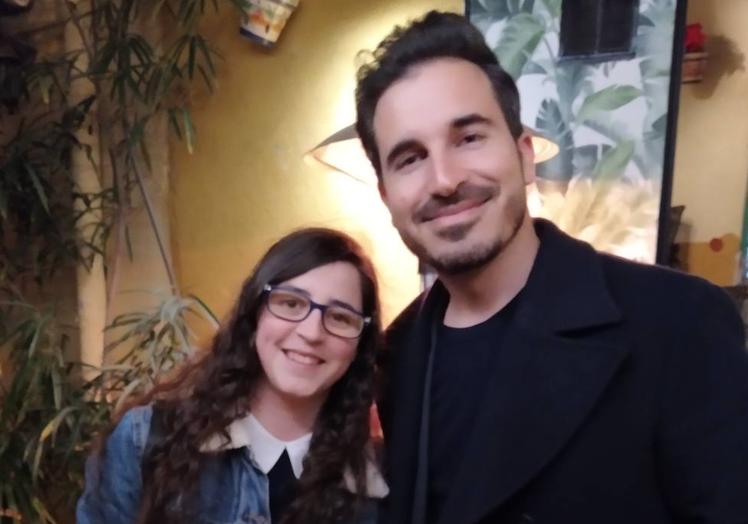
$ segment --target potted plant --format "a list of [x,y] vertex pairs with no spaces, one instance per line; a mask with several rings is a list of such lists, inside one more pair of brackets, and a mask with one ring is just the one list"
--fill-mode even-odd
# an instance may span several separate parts
[[[10,34],[0,34],[0,289],[0,521],[47,524],[73,522],[75,502],[83,487],[83,463],[98,433],[129,394],[149,388],[156,378],[190,353],[194,345],[190,329],[196,313],[216,324],[201,300],[181,295],[175,282],[146,185],[152,162],[149,150],[161,119],[191,148],[196,134],[190,115],[190,87],[200,79],[209,91],[215,83],[217,53],[198,30],[204,14],[221,3],[245,10],[248,0],[83,0],[63,2],[51,13],[34,0],[0,0],[0,17],[9,13],[8,5],[30,8],[7,25]],[[129,234],[133,212],[143,206],[171,282],[160,307],[110,318],[105,313],[120,292],[117,275],[118,261],[132,256]],[[95,300],[87,300],[90,289],[96,292]]]
[[703,78],[703,76],[706,65],[708,54],[705,49],[706,36],[700,23],[694,23],[688,25],[686,29],[685,44],[685,51],[682,68],[682,83],[689,83],[700,82]]

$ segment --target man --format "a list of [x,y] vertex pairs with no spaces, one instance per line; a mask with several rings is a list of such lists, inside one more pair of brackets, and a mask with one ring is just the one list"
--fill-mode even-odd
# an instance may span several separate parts
[[748,523],[748,361],[740,318],[727,296],[701,279],[604,255],[562,233],[550,223],[528,217],[524,187],[535,179],[531,139],[520,124],[518,91],[476,29],[458,15],[432,12],[405,28],[398,29],[380,44],[371,63],[360,69],[357,90],[357,130],[378,176],[380,192],[407,247],[438,271],[439,281],[395,320],[388,333],[389,355],[384,365],[386,383],[380,403],[391,492],[381,522],[388,524],[559,523],[588,524],[703,523]]

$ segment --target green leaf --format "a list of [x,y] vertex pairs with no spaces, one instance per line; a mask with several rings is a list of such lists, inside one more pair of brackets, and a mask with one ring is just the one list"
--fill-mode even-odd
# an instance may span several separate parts
[[128,257],[128,259],[131,263],[134,259],[134,248],[132,242],[132,238],[131,231],[129,225],[125,225],[124,232],[125,241]]
[[101,75],[107,71],[114,59],[116,52],[116,46],[114,41],[108,40],[102,47],[96,58],[92,63],[91,69],[93,74]]
[[197,37],[193,36],[189,41],[187,67],[188,65],[188,75],[191,80],[193,78],[196,64],[196,59]]
[[67,406],[61,410],[45,425],[40,434],[39,439],[39,443],[44,442],[51,437],[54,442],[54,437],[59,427],[69,415],[75,412],[78,408],[74,406]]
[[2,217],[3,221],[8,221],[8,201],[6,193],[0,185],[0,217]]
[[46,193],[40,180],[35,170],[32,165],[27,163],[24,167],[33,185],[40,202],[45,210],[49,215],[49,206]]
[[49,104],[51,97],[50,93],[52,88],[54,84],[54,80],[51,76],[47,75],[42,75],[39,79],[37,83],[42,99],[45,104]]
[[585,97],[592,93],[594,89],[593,84],[591,79],[595,72],[593,67],[582,62],[576,61],[563,63],[563,66],[558,68],[555,78],[558,95],[559,108],[565,120],[572,127],[580,123],[573,115],[572,110],[575,100],[581,97]]
[[538,177],[556,180],[569,180],[573,175],[573,158],[574,146],[573,135],[566,121],[556,100],[547,98],[541,104],[535,124],[536,129],[546,137],[554,141],[559,147],[559,153],[553,158],[536,166]]
[[641,91],[633,86],[627,85],[621,86],[610,86],[587,97],[582,104],[577,114],[576,118],[578,122],[584,122],[599,112],[610,111],[617,109],[631,102],[641,95]]
[[626,167],[629,163],[634,153],[634,144],[631,140],[621,143],[605,152],[593,171],[592,178],[601,178],[612,179],[619,178],[623,173]]
[[183,122],[185,134],[185,139],[188,151],[191,155],[194,151],[195,134],[190,113],[188,109],[182,107],[182,112]]
[[231,0],[235,7],[240,10],[244,10],[248,9],[251,5],[249,0]]
[[553,18],[560,18],[561,16],[562,4],[562,0],[542,0],[549,12]]
[[184,35],[176,40],[171,50],[168,55],[168,60],[173,64],[178,64],[180,60],[181,55],[184,49],[189,43],[189,36]]
[[150,154],[145,140],[139,140],[139,146],[141,157],[145,163],[146,167],[149,171],[152,171],[152,164]]
[[142,383],[141,379],[135,379],[128,384],[122,392],[119,397],[114,407],[114,412],[118,412],[130,396]]
[[660,135],[664,136],[666,132],[667,126],[667,112],[656,119],[652,124],[652,130],[656,135]]
[[214,92],[214,88],[212,80],[210,75],[206,72],[204,67],[202,65],[198,65],[198,70],[203,78],[204,81],[210,92],[212,93]]
[[[477,4],[470,6],[473,7],[476,15],[480,14],[493,20],[505,18],[510,14],[508,0],[477,0]],[[474,16],[471,10],[471,18]]]
[[32,499],[32,505],[46,524],[57,524],[57,522],[48,511],[42,501],[38,498],[34,496]]
[[57,410],[61,409],[62,404],[63,400],[63,381],[65,379],[61,376],[60,371],[63,367],[61,364],[60,367],[52,367],[51,369],[52,389],[54,401],[54,406]]
[[189,294],[188,297],[197,302],[202,309],[208,316],[212,320],[215,327],[219,327],[220,321],[216,314],[212,311],[210,307],[198,296],[193,294]]
[[41,318],[38,322],[35,327],[34,333],[32,338],[27,349],[28,353],[28,358],[33,357],[36,351],[41,337],[44,331],[45,326],[46,322],[46,318]]
[[174,132],[181,141],[182,135],[181,130],[177,116],[178,108],[170,108],[168,111],[168,117],[169,123]]
[[521,13],[509,19],[503,31],[498,44],[494,51],[497,55],[502,66],[515,80],[520,76],[525,65],[533,54],[544,35],[545,29],[543,22],[533,15],[526,13]]
[[534,9],[535,1],[536,0],[525,0],[520,9],[521,12],[530,13],[532,13]]
[[195,38],[204,58],[204,59],[208,66],[211,74],[211,75],[215,76],[216,72],[212,57],[212,51],[209,47],[205,39],[196,34]]
[[166,1],[167,0],[157,0],[153,6],[151,16],[151,22],[155,22],[163,7]]
[[528,61],[523,69],[523,74],[527,75],[536,74],[549,75],[550,71],[546,68],[542,61]]

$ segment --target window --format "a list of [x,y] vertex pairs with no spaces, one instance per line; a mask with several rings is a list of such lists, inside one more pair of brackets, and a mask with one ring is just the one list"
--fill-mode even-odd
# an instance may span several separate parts
[[563,59],[608,59],[620,56],[633,56],[633,38],[636,32],[636,23],[638,16],[639,0],[562,0],[560,55]]

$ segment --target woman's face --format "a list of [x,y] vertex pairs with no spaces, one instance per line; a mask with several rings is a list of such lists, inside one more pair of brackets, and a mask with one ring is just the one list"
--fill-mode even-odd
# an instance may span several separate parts
[[[304,320],[297,322],[282,319],[271,313],[265,304],[260,311],[256,335],[256,347],[266,378],[260,386],[288,400],[313,400],[324,401],[331,387],[345,374],[356,354],[359,338],[343,338],[327,332],[322,322],[322,312],[315,308]],[[352,264],[345,262],[336,262],[318,267],[289,280],[277,284],[273,288],[292,291],[297,297],[301,296],[321,305],[341,305],[362,312],[362,293],[361,277],[358,271]],[[283,307],[297,307],[293,294],[280,298]]]

